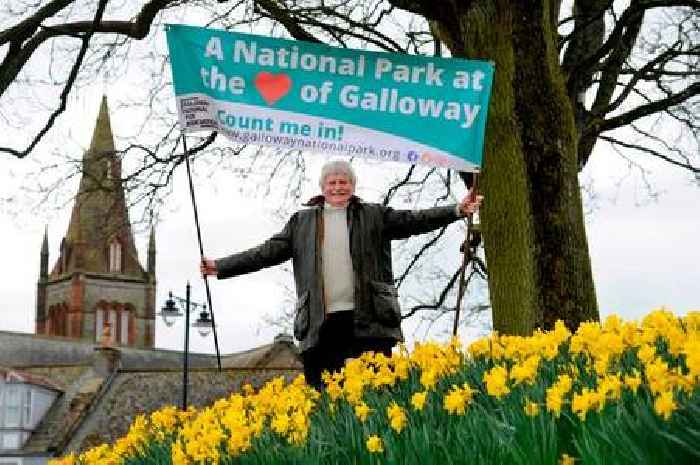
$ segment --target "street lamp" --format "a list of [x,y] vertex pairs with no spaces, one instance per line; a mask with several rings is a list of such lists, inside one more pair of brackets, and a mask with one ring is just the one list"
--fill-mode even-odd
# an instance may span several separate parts
[[160,314],[167,327],[171,327],[174,323],[175,319],[183,315],[179,307],[184,304],[185,326],[185,331],[183,359],[183,390],[182,411],[187,409],[188,376],[189,366],[189,342],[190,312],[201,306],[200,317],[192,324],[198,331],[202,337],[206,337],[213,328],[213,323],[206,305],[192,302],[190,298],[191,290],[191,284],[187,282],[185,299],[174,295],[169,291],[169,297],[162,308]]

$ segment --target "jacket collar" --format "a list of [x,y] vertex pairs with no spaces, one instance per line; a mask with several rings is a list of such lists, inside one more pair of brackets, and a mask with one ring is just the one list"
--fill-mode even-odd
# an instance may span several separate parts
[[[302,204],[304,206],[313,207],[317,207],[321,206],[325,203],[325,199],[323,195],[317,195],[308,200],[306,203]],[[349,201],[348,207],[354,206],[359,204],[363,201],[358,196],[352,195]]]

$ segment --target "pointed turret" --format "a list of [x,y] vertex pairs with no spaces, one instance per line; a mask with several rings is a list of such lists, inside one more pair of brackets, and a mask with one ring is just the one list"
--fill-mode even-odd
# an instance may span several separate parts
[[37,334],[41,334],[45,332],[46,310],[46,290],[48,278],[48,261],[49,257],[48,234],[48,227],[46,225],[40,253],[40,267],[39,278],[37,284],[37,290],[35,316],[35,330]]
[[40,253],[40,279],[46,279],[48,275],[48,261],[49,257],[48,234],[48,226],[46,226]]

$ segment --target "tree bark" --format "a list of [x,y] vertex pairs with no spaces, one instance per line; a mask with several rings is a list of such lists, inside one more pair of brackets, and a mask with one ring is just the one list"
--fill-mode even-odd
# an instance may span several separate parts
[[567,94],[556,47],[556,27],[550,22],[549,1],[538,2],[512,2],[518,21],[514,22],[513,41],[516,60],[516,82],[520,83],[515,105],[524,152],[530,186],[529,193],[535,236],[539,299],[543,314],[543,326],[551,329],[557,319],[563,320],[570,329],[575,329],[581,321],[598,320],[598,313],[578,180],[577,141],[574,112]]
[[551,328],[557,319],[563,319],[572,330],[582,321],[598,319],[598,314],[584,223],[577,173],[577,141],[573,110],[567,95],[556,48],[556,32],[552,10],[556,5],[548,0],[532,1],[478,0],[461,12],[458,29],[453,24],[438,23],[437,31],[454,56],[495,61],[496,70],[487,127],[482,187],[486,197],[481,217],[489,272],[489,283],[493,312],[494,329],[502,333],[526,334],[536,327]]

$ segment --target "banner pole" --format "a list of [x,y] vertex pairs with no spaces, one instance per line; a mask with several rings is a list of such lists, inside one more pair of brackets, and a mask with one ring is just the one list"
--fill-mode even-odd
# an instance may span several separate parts
[[[182,131],[182,138],[185,161],[190,193],[191,201],[193,207],[194,217],[196,227],[200,256],[200,263],[204,258],[203,244],[200,227],[193,183],[191,173],[188,150],[186,143],[186,139],[184,131]],[[218,371],[222,372],[221,360],[218,342],[217,332],[209,285],[206,274],[203,278],[205,285],[207,301],[211,316],[214,339],[217,357]]]
[[[456,304],[452,336],[456,337],[458,333],[458,329],[462,300],[466,289],[465,280],[466,268],[471,260],[471,253],[469,235],[473,227],[473,213],[466,214],[465,240],[463,244],[463,258],[460,272],[458,292],[458,296]],[[474,180],[470,196],[474,199],[476,199],[478,184],[478,173],[474,173]]]

